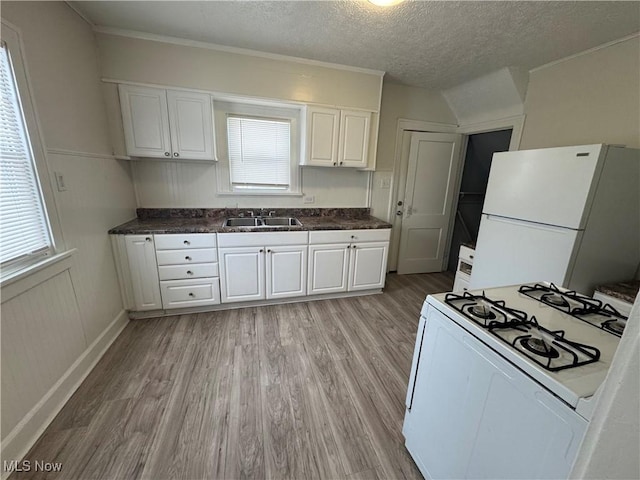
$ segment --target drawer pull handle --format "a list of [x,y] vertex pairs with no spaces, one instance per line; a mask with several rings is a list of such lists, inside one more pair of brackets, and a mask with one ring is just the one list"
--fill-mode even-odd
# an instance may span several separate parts
[[190,261],[192,260],[192,257],[189,256],[185,256],[185,260]]
[[190,270],[189,269],[186,273],[191,276],[193,275],[193,272]]
[[472,259],[474,258],[474,255],[470,255],[469,258]]
[[190,292],[188,295],[190,296],[188,297],[195,298],[195,294]]
[[146,242],[150,242],[153,240],[149,237],[146,237],[145,240]]
[[186,240],[182,243],[184,243],[184,245],[190,245],[191,243],[190,241]]

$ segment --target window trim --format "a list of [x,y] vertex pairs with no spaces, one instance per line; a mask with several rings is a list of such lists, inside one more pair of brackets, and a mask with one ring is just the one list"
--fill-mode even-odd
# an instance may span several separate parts
[[23,276],[33,270],[38,270],[40,265],[62,253],[65,249],[61,225],[55,201],[42,133],[42,129],[39,122],[32,87],[27,68],[27,64],[24,53],[24,47],[19,28],[2,19],[1,40],[6,44],[11,56],[11,62],[14,76],[19,94],[19,100],[25,125],[28,133],[27,137],[30,145],[37,182],[40,189],[45,217],[48,224],[51,238],[51,247],[46,254],[35,255],[26,259],[16,259],[15,263],[9,262],[0,273],[0,284],[16,275]]
[[[219,160],[216,167],[217,185],[217,196],[302,196],[302,173],[299,164],[301,156],[301,139],[302,131],[301,127],[302,111],[302,106],[281,103],[273,104],[243,102],[231,100],[214,99],[214,109],[216,136],[217,156]],[[276,189],[250,189],[236,188],[231,184],[229,156],[228,152],[227,119],[228,115],[250,117],[261,119],[289,121],[290,125],[291,146],[290,151],[290,181],[289,188],[280,190]]]

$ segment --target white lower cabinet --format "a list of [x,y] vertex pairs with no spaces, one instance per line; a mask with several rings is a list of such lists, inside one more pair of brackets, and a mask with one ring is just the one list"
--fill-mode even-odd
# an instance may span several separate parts
[[384,288],[390,230],[343,230],[338,231],[195,234],[115,235],[112,239],[125,306],[130,311],[143,311],[195,307],[228,303],[284,299],[312,295],[375,290]]
[[350,246],[349,244],[322,244],[322,245],[309,245],[309,266],[308,291],[309,295],[316,294],[346,292],[348,284],[348,277]]
[[308,248],[306,245],[302,246],[277,246],[267,248],[265,265],[266,269],[266,298],[271,299],[297,297],[306,295],[307,291],[306,287],[307,273],[307,252]]
[[308,295],[380,289],[384,287],[385,282],[390,230],[383,230],[319,231],[310,233],[309,257],[308,290]]
[[218,278],[202,278],[198,279],[161,281],[161,292],[164,309],[190,307],[216,304],[220,304],[220,291]]
[[221,248],[219,252],[222,271],[221,280],[221,302],[225,303],[258,300],[265,298],[264,263],[264,247],[235,247],[233,248]]
[[132,309],[140,311],[160,309],[162,305],[159,283],[155,249],[153,235],[126,235],[125,242],[127,266],[130,273],[130,284],[132,292],[133,302]]
[[287,298],[307,295],[306,276],[308,232],[267,232],[260,234],[252,233],[239,233],[219,234],[221,274],[221,303],[227,303],[269,299]]
[[388,250],[389,242],[366,242],[352,245],[350,254],[349,283],[348,290],[353,291],[383,288],[385,283]]

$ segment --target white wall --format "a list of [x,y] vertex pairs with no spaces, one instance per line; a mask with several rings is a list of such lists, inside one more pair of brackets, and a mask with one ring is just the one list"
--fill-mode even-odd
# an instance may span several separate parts
[[636,148],[640,147],[640,35],[627,40],[592,51],[531,72],[525,106],[526,119],[520,149],[599,143],[621,144]]
[[[128,163],[113,160],[101,87],[99,80],[95,37],[90,27],[63,2],[2,2],[2,17],[21,30],[28,76],[46,150],[49,171],[63,173],[68,191],[59,192],[54,188],[56,205],[66,248],[78,248],[65,269],[58,264],[2,290],[2,459],[17,460],[73,390],[75,385],[127,321],[120,296],[119,287],[107,231],[111,227],[135,216],[135,197]],[[15,292],[22,284],[26,284],[24,293]],[[42,183],[54,180],[42,178]]]
[[383,86],[380,119],[380,123],[376,169],[372,183],[371,202],[372,214],[377,217],[388,221],[388,208],[390,188],[383,187],[383,180],[391,181],[394,164],[398,119],[405,119],[457,125],[457,120],[441,93],[420,88],[388,83],[386,81]]
[[[102,33],[97,34],[100,53],[102,77],[113,80],[178,87],[272,99],[367,109],[378,114],[382,75],[285,60],[246,55],[213,49],[201,44],[181,44]],[[221,196],[217,194],[216,164],[176,163],[145,160],[134,162],[133,167],[138,207],[214,207],[263,205],[267,207],[367,207],[369,199],[368,185],[370,173],[348,169],[302,168],[302,191],[306,195],[315,197],[315,204],[304,204],[302,196]],[[115,152],[120,155],[125,155],[116,85],[107,82],[104,86]]]

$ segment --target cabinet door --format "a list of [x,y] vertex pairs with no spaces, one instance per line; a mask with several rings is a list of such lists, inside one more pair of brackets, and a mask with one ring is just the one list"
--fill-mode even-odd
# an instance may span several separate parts
[[198,93],[168,90],[167,97],[172,149],[172,157],[199,160],[215,160],[214,153],[212,107],[211,95]]
[[308,278],[308,290],[308,295],[340,292],[346,292],[348,283],[349,251],[350,249],[348,244],[326,244],[324,245],[310,245],[308,267],[309,271]]
[[306,246],[287,246],[267,247],[266,254],[266,298],[268,299],[293,297],[306,295],[307,271],[307,251],[308,247]]
[[305,163],[307,165],[332,167],[337,165],[340,112],[341,110],[316,107],[309,107],[307,111],[307,134],[306,138],[307,146],[307,157]]
[[170,135],[166,95],[166,91],[162,89],[124,85],[119,85],[119,89],[124,131],[127,153],[132,156],[143,157],[156,157],[169,158],[171,153]]
[[353,291],[383,288],[385,283],[388,247],[388,242],[369,242],[365,243],[352,244],[349,273],[349,291]]
[[368,148],[370,127],[371,113],[369,112],[341,110],[340,126],[338,164],[345,167],[367,168]]
[[239,247],[237,248],[219,248],[220,265],[221,303],[240,302],[265,299],[264,272],[264,247]]
[[139,311],[148,310],[161,309],[162,305],[160,291],[153,236],[149,235],[128,235],[125,239],[127,258],[129,263],[135,310]]

